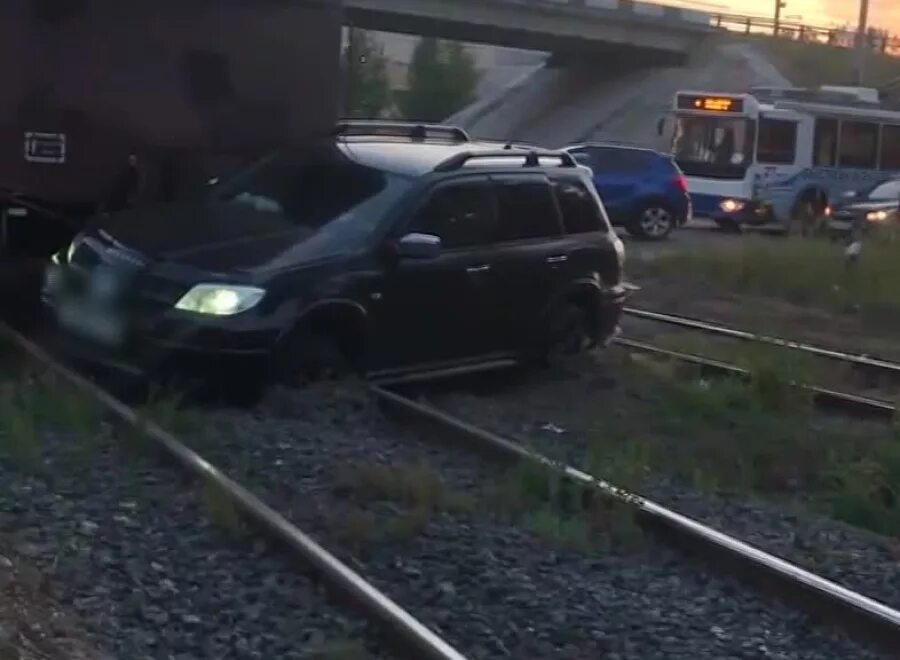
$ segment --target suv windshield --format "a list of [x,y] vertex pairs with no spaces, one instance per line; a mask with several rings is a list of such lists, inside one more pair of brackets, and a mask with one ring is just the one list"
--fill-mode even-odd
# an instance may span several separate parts
[[896,201],[900,200],[900,179],[894,179],[876,185],[868,194],[869,199],[876,201]]
[[341,247],[341,251],[362,247],[375,231],[388,208],[409,188],[409,180],[404,177],[362,165],[348,158],[337,147],[286,150],[268,157],[233,177],[213,187],[212,198],[225,204],[242,206],[264,216],[266,222],[281,225],[284,230],[296,229],[319,250],[328,245]]
[[677,119],[673,148],[673,154],[682,171],[688,175],[725,179],[742,179],[752,161],[755,139],[755,122],[749,119],[702,116],[684,116]]

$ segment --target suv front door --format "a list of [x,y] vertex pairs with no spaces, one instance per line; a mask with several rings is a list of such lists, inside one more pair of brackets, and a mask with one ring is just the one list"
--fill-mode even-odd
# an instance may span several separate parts
[[492,275],[487,245],[495,232],[496,216],[493,192],[486,176],[476,176],[448,181],[437,185],[431,190],[408,222],[403,222],[391,233],[394,241],[409,233],[429,234],[441,238],[441,253],[433,258],[401,258],[385,274],[383,295],[376,322],[380,345],[389,366],[405,366],[456,360],[486,353],[490,344],[481,332],[487,307],[488,281]]

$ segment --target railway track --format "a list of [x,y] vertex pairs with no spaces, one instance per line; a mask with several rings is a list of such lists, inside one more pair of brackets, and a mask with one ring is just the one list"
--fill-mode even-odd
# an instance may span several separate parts
[[778,597],[799,604],[816,619],[825,616],[831,621],[879,642],[884,648],[893,651],[900,647],[900,611],[862,595],[661,505],[620,488],[583,470],[550,458],[526,447],[522,442],[487,430],[430,405],[416,401],[392,389],[375,385],[372,393],[387,406],[405,415],[430,425],[441,433],[442,437],[511,462],[525,462],[558,475],[600,497],[609,498],[633,508],[643,526],[655,535],[736,574],[760,587],[773,590]]
[[[624,313],[635,318],[664,324],[717,337],[789,350],[863,371],[867,374],[900,381],[900,364],[875,357],[838,351],[781,338],[757,334],[728,327],[702,320],[632,308],[627,308]],[[889,400],[807,383],[796,383],[796,386],[810,393],[815,403],[824,409],[835,410],[862,417],[889,421],[896,418],[897,408]],[[615,343],[628,350],[649,355],[657,358],[689,364],[709,374],[745,378],[752,376],[749,370],[725,361],[663,347],[644,341],[635,340],[623,335],[616,338]]]
[[273,540],[289,551],[303,570],[309,572],[383,630],[390,646],[399,650],[406,657],[433,660],[465,660],[463,655],[365,579],[242,485],[232,479],[203,457],[151,420],[143,419],[139,413],[90,381],[53,359],[45,350],[5,324],[0,323],[0,336],[10,340],[34,361],[63,379],[67,384],[92,397],[106,412],[142,433],[154,443],[157,450],[189,476],[224,496],[242,518],[260,533]]
[[[866,642],[875,641],[891,650],[900,647],[900,612],[791,564],[649,500],[627,492],[572,466],[568,466],[528,449],[520,443],[453,417],[449,414],[410,399],[391,387],[373,385],[369,390],[372,397],[390,409],[439,429],[441,438],[496,455],[506,463],[524,462],[559,475],[595,496],[612,499],[634,509],[642,525],[656,537],[716,564],[716,571],[727,565],[735,574],[774,589],[779,598],[800,602],[814,620],[824,616],[861,635]],[[39,346],[12,330],[0,327],[1,332],[15,341],[30,356],[62,375],[67,382],[89,393],[109,411],[128,424],[140,425],[159,448],[194,478],[212,484],[225,493],[246,519],[287,547],[306,569],[314,571],[321,580],[348,598],[390,636],[393,645],[414,659],[481,657],[495,657],[494,651],[484,656],[464,656],[428,626],[410,615],[349,565],[324,549],[298,527],[293,515],[277,511],[246,488],[224,474],[214,464],[164,430],[141,419],[137,413],[89,381],[53,361]],[[280,459],[259,464],[272,466],[281,463]],[[279,451],[290,452],[290,448],[279,446]]]

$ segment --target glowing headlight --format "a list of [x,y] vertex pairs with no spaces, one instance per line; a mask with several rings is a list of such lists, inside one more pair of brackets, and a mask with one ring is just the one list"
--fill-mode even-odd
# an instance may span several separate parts
[[720,204],[720,209],[726,213],[735,213],[743,210],[746,205],[746,203],[742,201],[733,199],[725,199]]
[[211,284],[200,284],[195,286],[179,300],[175,307],[179,310],[214,316],[232,316],[248,310],[258,304],[265,294],[263,289],[246,286]]
[[872,222],[882,222],[888,219],[889,213],[885,210],[869,211],[866,216],[866,220]]

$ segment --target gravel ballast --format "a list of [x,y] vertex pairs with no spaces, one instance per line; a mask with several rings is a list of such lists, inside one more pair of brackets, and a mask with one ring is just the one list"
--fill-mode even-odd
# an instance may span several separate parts
[[[324,541],[326,545],[473,660],[502,658],[586,660],[597,658],[872,658],[881,656],[836,632],[814,627],[804,615],[784,605],[757,597],[741,584],[715,574],[649,539],[632,546],[605,551],[574,550],[537,535],[524,522],[499,513],[479,499],[501,478],[498,468],[472,453],[421,440],[415,430],[385,418],[365,391],[344,385],[338,389],[315,388],[299,392],[274,392],[253,412],[225,411],[204,418],[204,430],[181,437],[253,488],[294,521]],[[347,494],[346,469],[350,466],[428,466],[440,474],[445,488],[477,498],[474,510],[436,510],[406,534],[389,533],[403,509],[392,501],[354,499]]]
[[[258,537],[227,526],[221,507],[217,525],[208,518],[215,505],[203,489],[184,480],[177,471],[109,439],[98,439],[88,455],[74,438],[43,432],[43,452],[38,466],[0,459],[0,531],[4,552],[31,565],[43,575],[41,588],[52,592],[52,596],[83,623],[105,660],[281,659],[380,658],[376,632],[354,614],[336,609],[285,553],[271,549]],[[327,655],[343,647],[347,655]],[[372,653],[350,655],[368,647]]]
[[[767,501],[753,495],[719,490],[701,491],[661,475],[652,475],[642,486],[639,494],[883,603],[900,609],[900,542],[821,515],[798,502]],[[640,392],[625,392],[609,361],[602,358],[596,363],[586,361],[563,372],[520,379],[511,387],[492,388],[490,394],[434,394],[429,397],[432,404],[466,420],[525,443],[542,452],[576,466],[584,467],[591,437],[628,426],[640,425],[641,416],[652,415],[652,408],[643,408]],[[825,421],[834,428],[841,420]],[[595,469],[596,477],[606,476]],[[619,424],[623,416],[632,418]],[[620,405],[628,397],[629,405]]]

